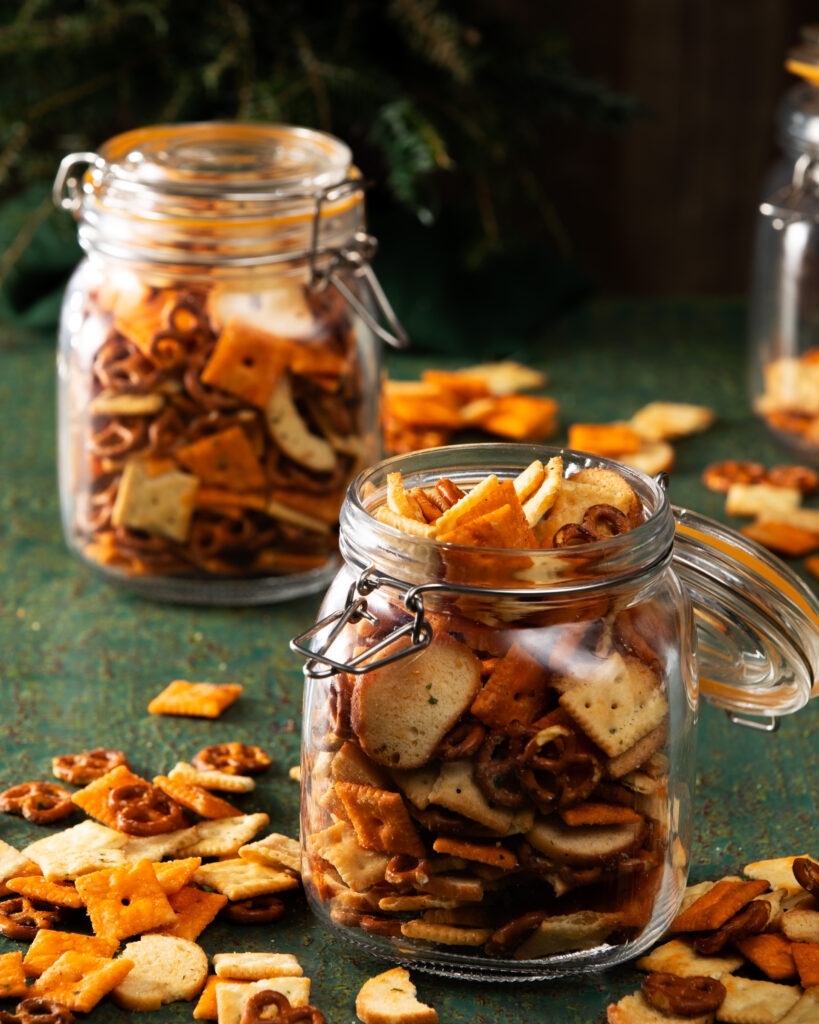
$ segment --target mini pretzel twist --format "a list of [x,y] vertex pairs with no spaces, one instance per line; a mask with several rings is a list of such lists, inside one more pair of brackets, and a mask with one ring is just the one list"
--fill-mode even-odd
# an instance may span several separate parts
[[809,494],[819,489],[819,474],[809,467],[797,465],[777,465],[768,470],[765,475],[765,481],[774,486],[792,488],[799,490],[804,494]]
[[71,800],[71,793],[63,787],[50,783],[31,782],[18,785],[0,794],[0,810],[9,813],[20,814],[28,821],[39,824],[51,823],[69,816],[76,807]]
[[519,945],[537,928],[547,915],[546,910],[535,910],[513,919],[494,931],[484,948],[487,955],[498,955],[514,949]]
[[474,764],[474,774],[475,780],[488,800],[495,804],[514,809],[521,808],[525,804],[526,799],[518,783],[518,773],[519,761],[525,742],[524,733],[511,734],[496,729],[486,736],[476,756]]
[[614,506],[607,504],[597,504],[587,508],[582,521],[581,526],[599,540],[607,537],[616,536],[630,531],[632,525],[626,515]]
[[[270,990],[264,990],[254,994],[245,1004],[239,1024],[264,1024],[271,1021],[281,1024],[297,1024],[297,1022],[306,1021],[310,1024],[326,1024],[326,1018],[317,1008],[310,1006],[292,1007],[288,999],[284,994]],[[273,1017],[263,1011],[274,1005],[277,1009],[277,1015]]]
[[158,787],[149,783],[139,782],[116,787],[110,791],[108,799],[109,806],[114,814],[117,829],[130,835],[147,836],[161,834],[183,828],[187,825],[187,819],[181,806]]
[[111,417],[103,426],[92,433],[89,442],[89,447],[93,454],[101,457],[116,458],[143,447],[147,437],[148,429],[144,419],[140,417],[127,417],[117,418]]
[[226,907],[224,913],[232,921],[243,924],[255,924],[268,923],[276,920],[283,916],[285,909],[284,903],[273,895],[264,895],[230,903]]
[[766,478],[766,470],[760,463],[744,460],[725,460],[708,465],[702,473],[702,481],[707,488],[720,493],[727,493],[733,483],[752,484],[760,483]]
[[699,936],[694,943],[695,949],[700,953],[707,956],[717,954],[727,943],[735,943],[751,935],[761,933],[767,925],[770,918],[771,908],[768,902],[760,900],[754,900],[734,915],[717,930],[711,933]]
[[518,776],[522,788],[543,813],[549,813],[557,807],[567,807],[584,799],[591,794],[602,776],[602,767],[593,755],[578,749],[577,737],[571,728],[563,726],[553,726],[542,730],[531,737],[519,758]]
[[553,538],[553,547],[564,547],[577,546],[593,542],[596,538],[592,533],[581,525],[576,523],[567,523],[556,532]]
[[794,859],[792,868],[794,875],[800,886],[819,899],[819,865],[808,857],[798,857]]
[[146,393],[154,389],[160,378],[160,372],[139,350],[136,346],[121,335],[115,333],[99,349],[93,363],[94,376],[102,387],[119,392]]
[[271,758],[260,747],[236,742],[228,742],[203,748],[193,759],[192,763],[194,767],[201,771],[216,769],[231,774],[257,774],[266,770],[271,763]]
[[105,748],[97,748],[80,754],[55,756],[52,760],[52,769],[54,776],[75,785],[85,785],[106,774],[114,768],[120,765],[128,767],[126,755],[121,751]]
[[26,897],[17,897],[0,902],[0,932],[9,938],[19,941],[31,942],[41,928],[52,929],[62,921],[62,914],[58,908],[45,907],[40,901],[33,901]]
[[7,1011],[0,1012],[0,1024],[73,1024],[75,1017],[67,1007],[53,999],[32,997],[22,1000],[17,1006],[13,1014]]
[[648,975],[642,985],[643,994],[652,1006],[664,1012],[684,1016],[695,1016],[711,1012],[720,1006],[726,995],[726,989],[718,980],[704,976],[679,977],[669,973],[656,972]]
[[423,890],[428,884],[430,880],[429,860],[424,858],[418,858],[403,854],[399,854],[391,858],[385,869],[385,881],[396,887],[399,891],[408,892],[414,890]]
[[441,740],[438,751],[443,760],[460,760],[471,757],[479,750],[484,741],[486,729],[477,719],[468,718],[458,724]]

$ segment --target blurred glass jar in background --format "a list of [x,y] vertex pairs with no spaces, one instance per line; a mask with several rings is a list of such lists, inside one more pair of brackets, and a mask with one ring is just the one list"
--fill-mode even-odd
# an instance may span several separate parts
[[803,43],[789,52],[786,67],[804,79],[786,94],[780,106],[778,122],[782,158],[772,170],[766,183],[756,231],[750,307],[751,393],[753,407],[781,442],[806,459],[819,460],[819,26],[803,29]]
[[[116,136],[94,153],[72,154],[63,161],[55,185],[55,202],[74,213],[85,255],[67,287],[61,323],[59,361],[59,457],[62,516],[68,544],[86,563],[152,597],[206,603],[261,603],[323,588],[335,569],[338,513],[348,482],[378,454],[379,337],[401,344],[404,337],[368,265],[376,244],[364,229],[363,183],[346,145],[328,134],[285,125],[202,123],[150,127]],[[380,325],[379,316],[391,323],[393,334]]]

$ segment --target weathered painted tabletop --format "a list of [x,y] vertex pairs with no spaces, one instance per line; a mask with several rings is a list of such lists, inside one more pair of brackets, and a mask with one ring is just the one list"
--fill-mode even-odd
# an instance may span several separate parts
[[[216,610],[153,604],[111,587],[68,556],[61,539],[55,478],[54,347],[52,338],[4,333],[0,345],[0,789],[28,780],[49,780],[52,755],[103,745],[125,749],[140,775],[158,775],[207,744],[231,740],[260,743],[275,762],[254,793],[240,799],[246,811],[266,810],[274,830],[296,834],[299,789],[286,772],[298,759],[302,665],[288,650],[288,639],[314,620],[318,597],[265,608]],[[698,473],[709,460],[751,456],[772,465],[784,456],[748,416],[745,394],[744,310],[739,302],[710,302],[594,303],[545,332],[534,356],[552,378],[548,392],[560,400],[563,429],[574,419],[607,420],[626,416],[650,398],[676,399],[712,405],[720,423],[705,434],[679,442],[670,492],[674,501],[722,519],[722,499],[701,487]],[[819,701],[769,735],[732,726],[723,712],[705,707],[699,727],[699,768],[692,876],[697,881],[767,856],[807,851],[819,856]],[[413,972],[422,997],[437,1007],[442,1024],[552,1021],[556,1024],[599,1024],[607,1003],[637,986],[638,972],[624,968],[584,979],[533,985],[459,983]],[[312,1000],[333,1024],[353,1022],[355,994],[365,978],[385,968],[327,935],[311,918],[302,897],[296,895],[285,918],[270,927],[210,926],[199,939],[208,954],[235,949],[292,951],[313,980]],[[148,716],[147,701],[173,678],[242,682],[245,695],[217,721]],[[49,826],[32,826],[11,815],[0,815],[0,837],[17,846],[45,833]],[[163,1022],[191,1021],[191,1003],[177,1003],[139,1018]],[[136,1019],[106,1000],[87,1018],[93,1024]],[[424,363],[423,358],[395,357],[391,366],[396,376],[414,376]],[[0,953],[18,947],[0,937]]]

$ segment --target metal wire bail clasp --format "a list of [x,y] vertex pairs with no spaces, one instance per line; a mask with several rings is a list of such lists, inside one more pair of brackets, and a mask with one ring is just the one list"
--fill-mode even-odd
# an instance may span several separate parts
[[[332,259],[327,267],[319,267],[317,257],[328,253],[319,246],[319,233],[323,203],[337,201],[349,193],[365,189],[368,185],[359,178],[349,178],[337,184],[326,187],[316,195],[310,251],[311,286],[321,291],[332,284],[367,325],[381,340],[395,348],[402,349],[409,346],[409,336],[397,317],[370,264],[377,248],[377,240],[364,230],[356,232],[348,245],[341,249],[332,250]],[[347,284],[339,270],[346,270],[363,282],[367,289],[377,316],[373,316],[369,308]]]
[[58,208],[66,210],[76,214],[82,205],[82,195],[81,184],[83,175],[76,170],[80,168],[86,168],[99,162],[101,158],[94,152],[76,152],[68,155],[61,160],[52,190],[52,198],[54,203]]
[[[305,674],[314,678],[327,678],[340,671],[357,675],[372,671],[426,648],[432,640],[433,632],[431,625],[425,620],[422,587],[411,588],[387,576],[377,575],[371,566],[362,572],[349,589],[344,607],[318,621],[313,627],[290,640],[290,649],[306,659]],[[346,662],[338,661],[328,656],[328,651],[346,625],[364,619],[377,627],[381,621],[367,609],[367,596],[381,586],[397,590],[403,597],[405,608],[414,615],[414,619],[394,629],[376,644]],[[405,636],[410,636],[410,644],[374,660],[373,656],[386,649]],[[318,651],[307,647],[309,640],[329,627],[330,631]]]

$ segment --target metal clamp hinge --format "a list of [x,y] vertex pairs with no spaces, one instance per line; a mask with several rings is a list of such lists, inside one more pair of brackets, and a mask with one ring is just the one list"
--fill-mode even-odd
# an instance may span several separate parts
[[[427,647],[433,638],[432,626],[424,619],[424,604],[421,586],[410,588],[389,577],[376,575],[373,567],[364,570],[350,588],[343,608],[321,619],[312,627],[290,641],[290,649],[306,659],[305,674],[313,678],[327,678],[339,672],[351,673],[357,675],[375,670]],[[329,657],[328,652],[346,625],[364,619],[377,628],[381,621],[367,609],[367,596],[381,586],[396,590],[402,595],[405,608],[414,615],[414,619],[394,629],[375,644],[347,661],[340,661]],[[391,647],[398,641],[407,636],[411,639],[409,644],[375,659],[374,656]],[[308,642],[329,627],[329,632],[318,649],[310,649]]]
[[[409,345],[409,337],[397,317],[370,264],[377,249],[377,240],[365,231],[356,232],[350,244],[339,250],[325,250],[320,247],[320,227],[323,205],[327,202],[336,202],[368,187],[368,183],[358,178],[348,178],[343,181],[325,188],[316,194],[309,256],[312,288],[322,291],[332,284],[372,331],[383,341],[396,348],[403,349]],[[367,304],[350,288],[339,271],[346,270],[365,284],[376,313],[375,317]],[[319,267],[318,256],[332,256],[327,267]]]
[[774,732],[778,730],[780,723],[780,718],[774,715],[756,718],[746,717],[726,709],[726,713],[731,722],[734,724],[759,731],[770,732]]

